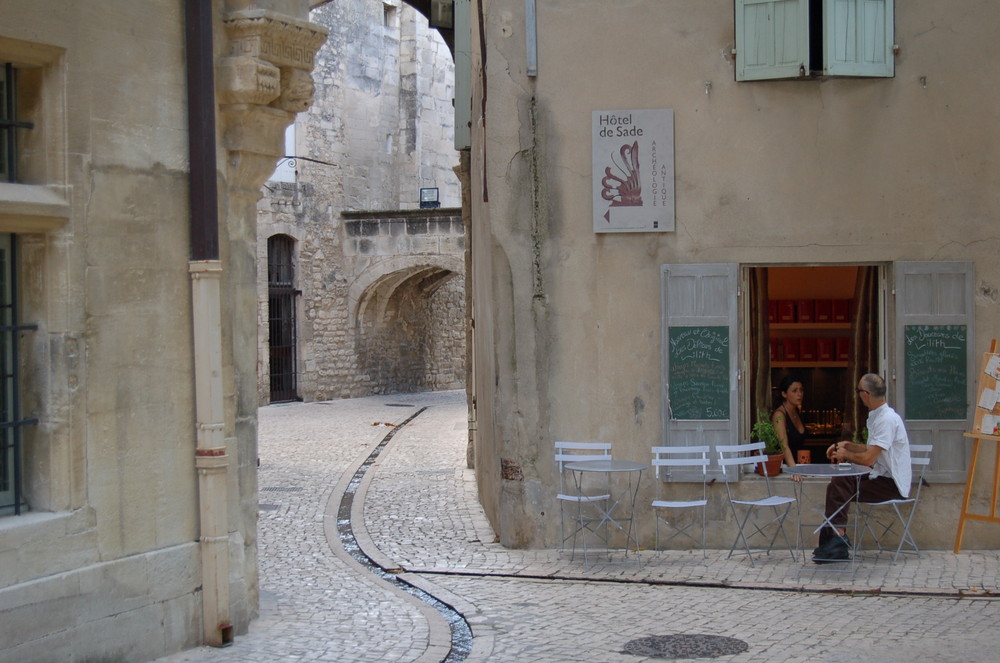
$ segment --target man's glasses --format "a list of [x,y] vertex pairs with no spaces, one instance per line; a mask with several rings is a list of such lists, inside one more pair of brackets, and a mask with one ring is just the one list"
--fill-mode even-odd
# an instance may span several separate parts
[[856,388],[855,390],[857,394],[864,393],[871,393],[867,390],[861,389],[860,388]]

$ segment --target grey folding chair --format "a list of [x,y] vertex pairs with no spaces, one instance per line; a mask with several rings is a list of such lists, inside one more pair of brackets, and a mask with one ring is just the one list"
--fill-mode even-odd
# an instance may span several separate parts
[[[560,506],[560,549],[565,550],[567,541],[571,541],[571,559],[575,557],[578,536],[581,542],[585,561],[588,553],[588,535],[592,534],[608,548],[608,514],[611,495],[608,478],[605,474],[602,486],[586,486],[573,480],[564,465],[571,462],[599,460],[611,460],[611,442],[589,442],[555,441],[555,456],[559,477],[559,489],[556,496]],[[571,521],[571,532],[566,532],[567,519]]]
[[[909,497],[878,502],[859,501],[858,509],[862,528],[862,539],[867,533],[875,541],[880,553],[886,550],[882,542],[898,534],[898,543],[891,563],[895,564],[905,545],[913,549],[905,551],[914,553],[919,560],[920,551],[910,531],[910,526],[919,501],[925,472],[929,464],[933,445],[925,444],[910,444],[910,450],[913,481],[916,485],[911,487]],[[877,515],[877,511],[886,511],[889,506],[893,511],[882,516]],[[897,524],[901,531],[895,532]]]
[[[652,462],[657,483],[656,497],[651,504],[655,521],[655,548],[660,551],[660,525],[664,525],[671,534],[664,539],[664,544],[681,535],[699,545],[704,558],[705,550],[707,495],[707,469],[710,463],[708,446],[693,446],[673,447],[657,446],[651,448]],[[663,482],[671,476],[674,468],[700,469],[701,493],[700,499],[691,494],[692,499],[683,500],[675,499],[667,500],[661,498]],[[700,510],[701,537],[697,538],[688,531],[697,525],[697,519],[683,523],[680,515],[685,511]]]
[[[784,522],[790,511],[791,506],[796,502],[796,498],[776,495],[772,492],[770,481],[765,468],[767,457],[763,452],[765,446],[763,442],[741,445],[721,445],[716,447],[719,457],[719,461],[733,514],[738,526],[738,532],[727,559],[731,557],[738,544],[742,542],[752,566],[754,566],[753,556],[749,543],[749,539],[756,536],[767,536],[767,529],[773,526],[774,532],[769,541],[766,549],[769,554],[779,534],[783,536],[794,562],[795,550],[784,528]],[[730,483],[735,481],[740,467],[746,465],[759,465],[764,479],[766,496],[756,499],[741,499],[734,496]],[[762,522],[758,518],[750,519],[760,509],[770,509],[772,513],[769,520]],[[747,526],[751,526],[755,529],[748,533]],[[739,512],[742,508],[744,512],[742,519]]]

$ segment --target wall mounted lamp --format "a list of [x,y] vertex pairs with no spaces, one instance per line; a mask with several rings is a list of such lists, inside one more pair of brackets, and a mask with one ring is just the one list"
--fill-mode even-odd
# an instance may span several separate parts
[[432,188],[420,188],[419,193],[419,205],[421,209],[436,208],[440,207],[439,190],[436,186]]

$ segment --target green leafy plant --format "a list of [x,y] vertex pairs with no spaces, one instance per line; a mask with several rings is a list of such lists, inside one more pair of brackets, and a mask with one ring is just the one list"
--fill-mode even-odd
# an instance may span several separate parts
[[861,431],[860,436],[856,433],[853,437],[853,442],[861,444],[867,444],[868,436],[868,429],[864,427]]
[[752,440],[765,442],[765,453],[769,455],[775,455],[782,454],[783,450],[779,439],[772,422],[767,412],[762,410],[758,412],[758,418],[751,428],[751,436]]

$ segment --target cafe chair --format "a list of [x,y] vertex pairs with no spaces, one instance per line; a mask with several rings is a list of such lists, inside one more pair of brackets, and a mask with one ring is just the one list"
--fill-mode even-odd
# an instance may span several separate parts
[[[868,533],[875,542],[880,553],[886,550],[882,542],[891,541],[898,535],[898,542],[892,561],[894,565],[902,552],[913,553],[920,559],[919,549],[910,531],[910,526],[919,501],[925,472],[929,464],[933,445],[925,444],[911,444],[910,449],[913,484],[908,498],[873,502],[859,501],[858,509],[862,530],[861,539]],[[892,511],[880,516],[880,512],[886,512],[890,506]],[[904,546],[913,549],[904,551]],[[898,525],[899,531],[895,532]]]
[[[766,537],[768,528],[774,529],[766,549],[769,554],[780,533],[783,537],[794,562],[795,550],[784,528],[784,523],[796,499],[773,494],[765,464],[767,457],[763,452],[765,445],[762,441],[750,444],[734,445],[720,445],[716,447],[722,472],[734,518],[738,526],[738,532],[727,558],[731,558],[737,546],[742,542],[752,566],[754,561],[749,542],[750,538],[761,536]],[[740,468],[747,465],[760,466],[760,472],[764,478],[766,496],[756,499],[738,498],[734,496],[731,483],[739,479],[738,473]],[[770,511],[766,516],[769,520],[751,517],[761,510]],[[753,531],[747,531],[752,525]],[[744,512],[741,518],[740,511]]]
[[[607,548],[610,501],[610,481],[605,473],[602,486],[586,486],[573,480],[571,471],[564,467],[567,463],[583,461],[611,460],[611,442],[589,442],[555,441],[555,456],[559,477],[559,488],[556,496],[560,507],[560,549],[566,551],[570,541],[571,559],[575,557],[578,536],[586,559],[588,551],[588,538],[592,535]],[[567,520],[571,531],[567,532]]]
[[[677,447],[657,446],[651,448],[652,456],[652,463],[656,480],[656,498],[651,503],[655,521],[655,550],[661,550],[660,530],[662,524],[669,535],[663,540],[666,544],[681,535],[699,545],[705,558],[706,517],[707,503],[707,470],[710,463],[708,446],[687,446]],[[700,474],[701,494],[699,499],[692,494],[692,499],[683,500],[673,499],[669,500],[661,499],[663,483],[674,476],[676,468],[680,472],[690,470]],[[699,539],[689,531],[699,523],[695,518],[683,525],[681,520],[683,511],[700,511],[701,535]],[[694,482],[694,476],[681,476],[678,485],[686,485]],[[688,483],[680,484],[680,480]]]

